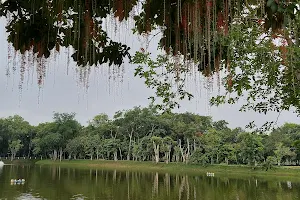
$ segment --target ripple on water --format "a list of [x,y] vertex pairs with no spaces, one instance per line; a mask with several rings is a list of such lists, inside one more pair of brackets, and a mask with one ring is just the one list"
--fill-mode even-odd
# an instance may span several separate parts
[[83,200],[88,198],[86,197],[82,194],[77,194],[75,195],[74,195],[70,198],[73,200]]
[[19,194],[21,195],[15,199],[18,200],[47,200],[44,198],[42,198],[38,196],[33,196],[32,194],[26,193],[21,193],[23,194]]

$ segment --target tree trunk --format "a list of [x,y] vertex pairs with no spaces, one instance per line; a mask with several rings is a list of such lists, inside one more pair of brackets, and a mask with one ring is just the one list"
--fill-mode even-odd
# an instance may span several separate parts
[[120,159],[123,160],[121,148],[117,148],[119,149]]
[[170,152],[168,152],[170,151],[166,152],[166,160],[165,161],[167,165],[169,162],[170,156]]
[[[29,153],[31,153],[31,149],[32,145],[30,141],[28,147],[28,153],[27,158],[30,158],[31,154]],[[31,137],[30,140],[31,142]]]
[[187,149],[183,149],[185,148],[181,146],[181,141],[179,138],[179,146],[181,154],[182,160],[183,163],[187,164],[188,162],[189,157],[190,153],[190,145],[188,137],[187,140]]
[[187,145],[188,145],[187,149],[188,147],[187,152],[185,157],[186,157],[185,161],[186,159],[186,165],[188,163],[190,154],[190,145],[189,138],[187,138]]
[[60,151],[59,155],[60,163],[62,161],[62,157],[63,153],[62,147],[60,147],[60,148],[59,152]]
[[53,154],[53,160],[56,161],[57,157],[57,151],[58,150],[54,149]]
[[179,138],[179,146],[181,154],[182,160],[185,164],[185,152],[184,154],[183,149],[181,145],[181,141]]
[[15,157],[15,154],[12,150],[11,156],[11,160],[12,162]]
[[129,140],[130,138],[129,143],[127,156],[127,160],[130,160],[131,148],[132,139],[133,129],[129,135]]
[[117,151],[115,151],[114,154],[114,161],[117,161],[118,160],[117,155]]
[[155,162],[158,163],[159,161],[159,145],[156,145],[154,141],[153,142],[154,151],[155,157]]
[[180,160],[180,156],[178,151],[178,155],[177,153],[175,157],[177,164]]
[[229,163],[227,156],[225,159],[226,164],[228,165]]

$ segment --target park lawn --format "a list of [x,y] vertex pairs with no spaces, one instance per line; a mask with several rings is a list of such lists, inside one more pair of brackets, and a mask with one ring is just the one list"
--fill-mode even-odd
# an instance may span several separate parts
[[0,160],[4,162],[4,164],[9,165],[33,165],[39,160],[31,159],[16,159],[12,161],[9,159],[3,159],[5,160]]
[[267,171],[260,167],[253,169],[252,167],[244,165],[209,165],[205,167],[199,165],[178,163],[160,163],[156,164],[153,162],[124,161],[93,160],[65,160],[61,162],[57,161],[47,160],[36,161],[36,165],[51,165],[55,166],[76,168],[87,169],[102,169],[109,170],[130,171],[153,172],[176,174],[206,174],[206,172],[213,172],[218,177],[228,177],[232,176],[245,177],[253,176],[260,177],[272,177],[294,179],[300,179],[300,167],[275,167]]

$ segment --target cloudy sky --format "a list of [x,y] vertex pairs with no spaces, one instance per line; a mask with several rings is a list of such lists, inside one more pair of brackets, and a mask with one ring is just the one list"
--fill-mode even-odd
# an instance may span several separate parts
[[[32,124],[36,125],[41,122],[52,120],[53,112],[73,112],[77,113],[77,119],[84,124],[94,116],[100,113],[106,113],[112,116],[114,112],[125,109],[129,109],[137,105],[145,106],[149,103],[147,99],[153,92],[144,86],[143,81],[133,76],[133,66],[125,63],[124,68],[123,81],[117,80],[115,81],[108,78],[109,75],[106,70],[106,66],[101,70],[92,70],[88,93],[85,92],[82,87],[78,86],[78,78],[75,71],[76,67],[71,61],[67,74],[67,64],[66,54],[62,53],[59,58],[52,62],[48,63],[47,71],[47,75],[44,86],[40,89],[37,86],[36,73],[30,73],[26,75],[26,79],[23,85],[22,94],[18,88],[20,77],[18,72],[19,68],[17,65],[17,71],[9,77],[5,75],[8,61],[7,57],[8,47],[6,40],[5,26],[6,20],[0,19],[0,39],[2,46],[0,50],[0,102],[0,117],[6,117],[16,114],[20,115]],[[255,120],[259,124],[268,121],[277,120],[278,113],[272,113],[268,115],[262,115],[251,112],[243,113],[238,111],[239,105],[226,105],[219,107],[209,107],[207,92],[203,87],[204,82],[203,78],[199,77],[197,87],[194,87],[194,81],[190,82],[190,87],[194,89],[195,99],[189,102],[182,102],[179,112],[183,112],[187,111],[203,115],[211,115],[214,120],[226,119],[231,127],[243,127],[251,121]],[[135,50],[145,46],[145,42],[141,39],[134,37],[129,34],[128,27],[125,25],[120,27],[118,32],[111,37],[125,42]],[[291,112],[285,112],[280,115],[278,122],[279,125],[285,122],[296,122],[300,120]],[[156,52],[155,44],[158,40],[154,37],[148,50]],[[213,92],[216,94],[218,89],[216,87]],[[109,27],[108,30],[112,30],[116,27]]]

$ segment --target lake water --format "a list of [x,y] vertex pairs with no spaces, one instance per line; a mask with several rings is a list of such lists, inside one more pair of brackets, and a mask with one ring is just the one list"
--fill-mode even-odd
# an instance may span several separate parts
[[[222,200],[253,200],[251,199],[263,200],[267,199],[274,200],[292,200],[299,199],[300,193],[300,181],[295,180],[291,182],[287,180],[282,180],[275,178],[266,177],[266,179],[251,177],[244,178],[232,177],[228,178],[224,177],[207,177],[206,174],[200,175],[186,175],[182,174],[174,175],[151,172],[147,173],[143,172],[124,172],[112,170],[111,171],[90,169],[84,170],[80,169],[38,166],[7,166],[0,168],[0,200],[20,199],[27,200],[35,200],[39,199],[50,200],[65,200],[72,199],[76,200],[87,199],[116,200],[181,200]],[[23,178],[26,180],[25,184],[11,184],[10,179]]]

